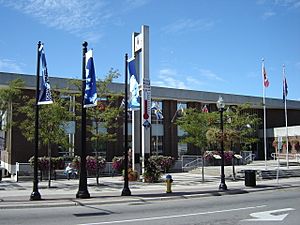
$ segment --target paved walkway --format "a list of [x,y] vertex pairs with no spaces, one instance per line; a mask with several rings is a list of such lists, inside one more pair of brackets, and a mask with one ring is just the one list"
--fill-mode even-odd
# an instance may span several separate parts
[[[202,182],[202,177],[200,173],[172,173],[173,179],[172,189],[173,193],[169,194],[166,193],[166,186],[164,182],[150,184],[141,182],[130,182],[129,187],[133,196],[121,196],[124,183],[121,176],[111,177],[104,177],[100,178],[100,184],[96,185],[96,178],[88,178],[88,190],[91,196],[89,199],[76,199],[76,194],[78,190],[79,183],[78,179],[73,179],[69,180],[65,179],[57,180],[51,182],[51,188],[48,188],[48,181],[39,182],[39,191],[43,200],[39,201],[29,201],[32,190],[32,181],[25,181],[15,182],[8,178],[4,178],[0,183],[0,208],[41,207],[62,206],[66,206],[86,204],[107,204],[125,202],[141,202],[168,199],[189,198],[194,197],[215,196],[229,194],[236,194],[275,189],[281,188],[300,187],[300,177],[276,180],[257,180],[255,187],[246,187],[243,179],[238,179],[233,181],[231,177],[227,175],[226,182],[228,187],[228,191],[218,191],[220,180],[219,172],[221,167],[209,167],[205,173],[205,182]],[[257,169],[259,166],[237,166],[236,171],[244,169]],[[232,171],[232,167],[227,166],[225,172]]]

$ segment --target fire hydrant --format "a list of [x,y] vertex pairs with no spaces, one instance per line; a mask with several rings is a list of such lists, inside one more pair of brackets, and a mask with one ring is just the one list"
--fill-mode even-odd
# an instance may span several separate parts
[[173,185],[171,185],[173,181],[172,177],[169,173],[167,176],[166,174],[166,193],[172,193],[171,186]]

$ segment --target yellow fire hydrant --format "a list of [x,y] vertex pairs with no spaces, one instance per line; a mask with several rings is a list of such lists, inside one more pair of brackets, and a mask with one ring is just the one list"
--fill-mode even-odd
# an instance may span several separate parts
[[166,193],[172,193],[171,187],[172,185],[173,180],[171,175],[169,174],[167,175],[166,176]]

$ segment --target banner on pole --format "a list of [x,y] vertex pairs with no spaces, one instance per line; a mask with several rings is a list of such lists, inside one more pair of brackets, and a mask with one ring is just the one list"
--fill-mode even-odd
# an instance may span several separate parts
[[129,60],[128,59],[128,63],[130,78],[129,85],[130,95],[128,103],[128,106],[129,110],[140,110],[140,103],[139,88],[137,75],[135,67],[135,59],[133,58]]
[[40,48],[39,48],[41,64],[42,64],[42,80],[40,84],[40,90],[38,102],[37,104],[39,105],[48,104],[52,104],[53,102],[51,93],[50,88],[50,84],[48,74],[46,59],[44,49],[44,45],[42,44]]
[[86,54],[86,82],[84,100],[84,108],[93,107],[97,106],[97,92],[96,83],[95,70],[93,58],[93,54],[92,50],[89,50]]

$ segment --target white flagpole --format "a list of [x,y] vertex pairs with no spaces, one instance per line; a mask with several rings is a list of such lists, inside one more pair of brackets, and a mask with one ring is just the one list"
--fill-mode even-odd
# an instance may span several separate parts
[[262,75],[263,83],[262,81],[263,89],[263,106],[264,122],[264,129],[263,127],[264,135],[264,148],[265,164],[265,169],[267,169],[267,154],[266,137],[266,110],[265,97],[265,93],[264,76],[264,59],[262,59]]
[[287,168],[289,168],[289,152],[288,131],[288,125],[287,112],[287,108],[286,104],[287,96],[286,84],[285,69],[285,65],[283,65],[283,93],[284,97],[285,113],[285,118],[286,134],[286,158]]

